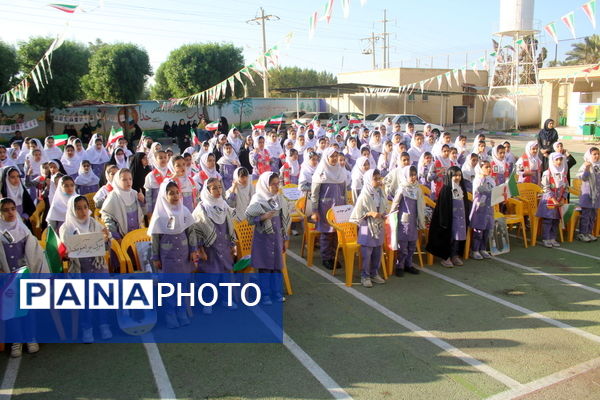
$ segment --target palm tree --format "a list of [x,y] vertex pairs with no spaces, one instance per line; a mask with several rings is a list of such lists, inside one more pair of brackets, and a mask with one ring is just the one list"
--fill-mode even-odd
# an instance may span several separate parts
[[598,63],[600,59],[600,35],[595,34],[585,38],[583,42],[576,43],[572,44],[572,49],[566,53],[567,56],[564,63],[570,65],[593,64]]

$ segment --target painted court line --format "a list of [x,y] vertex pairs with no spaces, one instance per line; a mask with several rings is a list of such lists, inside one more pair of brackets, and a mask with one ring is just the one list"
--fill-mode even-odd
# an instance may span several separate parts
[[498,257],[494,257],[493,260],[515,267],[558,281],[567,285],[568,286],[574,287],[592,292],[600,295],[600,289],[584,285],[568,279],[555,275],[545,272],[536,268],[530,267],[502,258]]
[[422,271],[448,282],[487,299],[524,314],[529,317],[538,319],[549,324],[563,329],[597,343],[600,343],[600,336],[595,335],[560,321],[556,320],[510,302],[490,294],[442,274],[433,271],[429,269],[423,269]]
[[[600,260],[600,257],[580,252],[562,247],[552,247],[554,248],[548,250],[557,250],[567,252],[585,257],[597,260]],[[514,238],[518,238],[517,236],[513,234],[508,235]],[[543,242],[541,242],[537,241],[536,244],[539,245]],[[562,242],[565,243],[569,243],[567,242]]]
[[162,400],[175,400],[177,399],[169,378],[164,364],[157,345],[156,343],[152,343],[147,336],[144,339],[144,346],[147,353],[154,378],[159,394],[159,398]]
[[[353,398],[337,383],[288,335],[283,331],[283,344],[292,354],[321,384],[335,399],[348,400],[353,400]],[[277,326],[271,318],[263,311],[254,307],[252,310],[257,317],[277,336],[281,328]]]
[[21,357],[17,358],[9,358],[4,375],[0,389],[0,399],[5,400],[10,400],[12,397],[14,389],[14,385],[17,377],[21,361]]
[[554,385],[588,372],[594,369],[600,368],[600,358],[596,358],[558,372],[528,383],[517,389],[513,389],[499,393],[486,399],[488,400],[507,400],[529,394]]
[[[441,339],[435,336],[430,332],[409,321],[353,288],[345,286],[343,282],[317,267],[312,267],[311,270],[333,283],[343,290],[387,317],[393,321],[432,343],[453,356],[472,366],[482,372],[512,389],[521,388],[522,384],[510,377],[478,360]],[[302,264],[306,266],[306,261],[294,252],[287,250],[287,255]]]

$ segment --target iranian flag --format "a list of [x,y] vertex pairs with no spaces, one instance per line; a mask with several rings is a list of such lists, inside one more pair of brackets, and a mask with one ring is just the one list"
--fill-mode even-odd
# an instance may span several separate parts
[[116,130],[112,127],[111,126],[111,131],[108,138],[106,148],[110,147],[110,146],[118,141],[118,139],[124,137],[124,134],[122,129]]
[[310,124],[310,125],[312,129],[316,129],[320,127],[320,120],[318,119],[318,115],[315,115],[312,120]]
[[358,116],[354,114],[353,114],[349,116],[349,123],[352,124],[358,124],[362,123],[362,120],[358,118]]
[[53,4],[49,4],[49,6],[61,11],[68,13],[74,13],[78,7],[78,5],[64,4],[55,3]]
[[67,253],[67,249],[51,226],[49,226],[47,231],[46,250],[46,256],[49,266],[51,273],[62,273],[63,271],[62,261],[65,257]]
[[292,123],[294,123],[292,124],[298,127],[305,127],[305,125],[297,119],[294,119]]
[[253,125],[253,129],[264,129],[268,123],[270,121],[268,120],[262,120]]
[[55,143],[55,146],[62,146],[66,145],[69,137],[67,134],[61,134],[63,135],[58,135],[50,136],[54,139]]
[[218,122],[211,122],[205,126],[205,129],[209,131],[216,131],[218,128]]
[[201,143],[193,128],[190,128],[190,141],[192,144],[192,146],[200,145]]
[[596,21],[595,17],[596,13],[596,0],[590,0],[590,1],[581,6],[584,12],[588,18],[594,29],[596,28]]
[[561,219],[560,223],[560,227],[563,228],[567,226],[577,207],[576,204],[568,203],[570,204],[565,204],[560,207],[559,212]]
[[275,116],[271,117],[269,121],[269,124],[278,124],[280,125],[285,122],[284,118],[283,113],[282,114]]
[[562,21],[569,30],[574,38],[576,38],[575,28],[574,21],[574,12],[572,11],[562,17],[561,18]]
[[550,35],[555,42],[557,44],[558,44],[558,40],[555,23],[553,22],[551,22],[551,23],[545,26],[544,28],[546,32]]

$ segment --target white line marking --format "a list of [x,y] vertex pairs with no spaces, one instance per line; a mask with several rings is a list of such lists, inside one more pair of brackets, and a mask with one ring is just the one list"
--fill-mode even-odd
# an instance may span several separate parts
[[164,364],[157,345],[156,343],[151,343],[148,337],[144,337],[144,342],[145,340],[144,346],[147,353],[152,371],[159,394],[160,400],[175,400],[177,399],[169,378]]
[[574,327],[565,323],[543,315],[500,298],[482,291],[464,283],[439,273],[433,271],[429,269],[423,269],[423,272],[432,275],[464,289],[492,301],[522,313],[529,317],[539,319],[549,324],[560,328],[595,342],[600,343],[600,336],[598,336]]
[[522,388],[514,389],[499,393],[488,398],[487,400],[507,400],[522,396],[531,393],[567,380],[577,376],[588,372],[593,369],[600,368],[600,358],[596,358],[547,376],[525,384]]
[[[600,260],[600,257],[591,255],[589,254],[580,252],[562,247],[554,247],[551,249],[567,252],[585,257],[597,260]],[[515,234],[510,234],[508,235],[514,238],[518,238]],[[536,244],[541,244],[541,242],[537,241]],[[568,242],[562,242],[565,243],[570,243]],[[551,250],[550,247],[549,250]]]
[[[510,377],[478,360],[441,339],[435,336],[430,332],[409,321],[353,288],[345,286],[340,280],[334,277],[317,267],[310,269],[336,285],[359,300],[363,302],[395,322],[427,340],[451,355],[458,358],[496,380],[513,389],[520,388],[522,384]],[[306,266],[306,261],[298,255],[287,249],[287,255]]]
[[[337,383],[284,331],[283,334],[283,344],[292,354],[321,384],[335,399],[350,400],[354,399]],[[253,307],[252,310],[257,317],[277,336],[281,328],[277,326],[273,320],[263,311],[259,308]]]
[[502,263],[534,273],[563,283],[569,286],[578,288],[589,291],[595,293],[600,294],[600,289],[584,285],[576,282],[556,275],[550,274],[538,269],[530,267],[502,258],[498,257],[494,257],[493,259]]
[[0,389],[0,399],[5,400],[10,400],[14,392],[14,386],[18,373],[22,357],[18,358],[10,358],[8,361],[2,382]]

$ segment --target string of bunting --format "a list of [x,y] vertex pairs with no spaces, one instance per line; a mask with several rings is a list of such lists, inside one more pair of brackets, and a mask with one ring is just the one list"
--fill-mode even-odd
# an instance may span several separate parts
[[[314,11],[310,16],[309,21],[309,27],[308,31],[309,39],[313,38],[317,28],[318,21],[325,21],[328,25],[332,18],[333,14],[334,4],[334,0],[326,0],[321,18],[320,19],[318,11]],[[350,13],[350,0],[341,0],[343,14],[344,18],[348,18]],[[367,0],[360,0],[361,7],[366,4]]]

